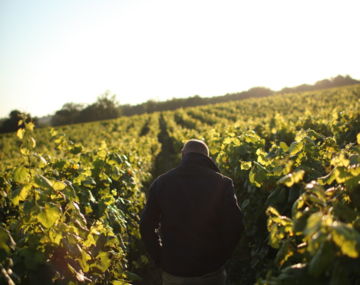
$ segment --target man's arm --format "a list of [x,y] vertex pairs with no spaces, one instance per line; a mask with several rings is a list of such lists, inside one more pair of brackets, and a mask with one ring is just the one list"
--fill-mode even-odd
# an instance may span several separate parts
[[159,235],[155,232],[159,228],[160,218],[160,214],[161,214],[159,206],[156,195],[156,181],[150,186],[148,199],[145,207],[141,216],[140,225],[140,231],[142,239],[145,245],[146,249],[157,265],[160,263],[160,246]]
[[243,218],[242,214],[238,205],[237,199],[235,193],[233,183],[231,179],[226,179],[226,185],[224,191],[224,195],[222,213],[222,225],[221,232],[223,244],[222,244],[224,251],[224,259],[228,259],[231,255],[235,248],[240,238],[240,236],[244,229],[242,218]]

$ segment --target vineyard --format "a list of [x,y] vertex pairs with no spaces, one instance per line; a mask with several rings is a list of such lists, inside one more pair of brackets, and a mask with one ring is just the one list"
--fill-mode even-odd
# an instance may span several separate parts
[[146,200],[146,191],[153,178],[178,165],[180,158],[180,150],[184,142],[191,138],[202,139],[208,144],[212,157],[223,173],[233,179],[240,207],[244,215],[245,231],[232,258],[227,265],[229,284],[360,284],[360,85],[300,93],[274,95],[266,97],[121,118],[113,120],[51,128],[34,129],[34,125],[25,118],[16,134],[0,135],[0,284],[131,284],[160,285],[159,272],[148,257],[141,242],[138,228],[139,216]]

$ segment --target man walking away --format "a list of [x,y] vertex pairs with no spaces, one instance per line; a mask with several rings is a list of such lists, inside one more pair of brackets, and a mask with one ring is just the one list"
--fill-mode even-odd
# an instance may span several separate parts
[[182,150],[182,160],[179,166],[158,177],[152,184],[150,188],[147,203],[141,217],[140,230],[143,241],[148,252],[155,262],[163,271],[162,275],[163,285],[221,285],[225,284],[226,274],[224,267],[225,263],[233,252],[243,230],[241,214],[234,191],[233,183],[231,179],[221,174],[218,168],[210,158],[207,145],[199,140],[192,139],[185,144]]

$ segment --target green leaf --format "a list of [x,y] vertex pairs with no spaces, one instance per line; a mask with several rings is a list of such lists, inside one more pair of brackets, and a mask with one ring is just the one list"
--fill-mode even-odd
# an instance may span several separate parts
[[48,163],[44,157],[38,154],[33,154],[37,162],[37,165],[41,168],[45,167]]
[[344,167],[338,167],[334,169],[334,174],[337,182],[339,183],[343,183],[349,179],[353,178],[352,177],[352,174],[348,172],[346,168]]
[[359,257],[360,234],[355,230],[349,226],[342,223],[337,222],[336,221],[332,227],[331,227],[333,231],[332,232],[332,236],[333,240],[340,248],[342,253],[352,258],[356,258]]
[[277,253],[275,259],[275,263],[279,265],[277,266],[283,266],[284,263],[292,256],[293,256],[296,249],[292,244],[290,240],[287,240],[282,243],[280,248]]
[[35,182],[39,187],[47,189],[52,189],[52,182],[48,179],[42,175],[36,175],[35,178]]
[[292,156],[298,153],[302,150],[304,145],[303,142],[294,142],[290,145],[289,150],[289,154]]
[[333,204],[333,206],[334,216],[338,217],[340,220],[346,223],[350,223],[356,219],[357,215],[357,211],[349,205],[348,204],[337,201],[337,202]]
[[16,134],[19,139],[23,139],[25,133],[25,129],[21,128],[18,129]]
[[279,212],[273,207],[268,207],[266,211],[266,215],[271,216],[269,215],[276,216],[280,216]]
[[15,169],[17,170],[14,171],[13,178],[16,183],[22,184],[26,184],[30,182],[30,179],[31,177],[28,169],[22,166],[19,167]]
[[82,269],[84,272],[88,272],[90,268],[88,262],[90,259],[91,261],[91,256],[83,249],[79,246],[78,245],[79,252],[80,250],[81,257],[76,259],[79,263],[82,268]]
[[63,236],[62,232],[55,231],[54,229],[50,229],[49,234],[50,241],[58,245],[60,245],[60,241],[62,240]]
[[279,184],[284,184],[288,187],[290,187],[302,180],[305,173],[305,171],[303,170],[298,170],[283,177],[276,182]]
[[323,187],[319,184],[314,181],[308,183],[305,188],[307,192],[309,199],[313,201],[314,202],[319,203],[325,205],[326,203],[326,195]]
[[252,165],[251,161],[240,161],[240,166],[241,170],[248,170],[250,169]]
[[59,181],[55,181],[52,185],[53,189],[57,191],[60,191],[66,188],[67,185],[63,182]]
[[33,122],[26,123],[26,126],[25,126],[27,130],[32,131],[33,131],[33,130],[35,126]]
[[86,176],[88,177],[84,177],[85,179],[84,178],[82,182],[84,186],[89,186],[87,187],[96,186],[96,181],[90,176]]
[[48,228],[52,227],[60,217],[61,215],[61,210],[59,207],[51,205],[46,204],[44,208],[42,210],[37,216],[38,221],[45,227]]
[[268,207],[266,211],[266,215],[268,216],[267,225],[268,230],[270,234],[269,239],[269,244],[273,247],[278,249],[280,245],[283,239],[284,239],[290,235],[293,235],[292,227],[293,227],[291,219],[285,216],[280,216],[279,212],[273,207]]
[[303,263],[299,263],[287,267],[283,269],[278,277],[278,281],[272,284],[282,284],[286,285],[295,284],[303,284],[301,285],[308,284],[316,284],[308,281],[308,275],[306,274],[307,270],[307,264]]
[[127,272],[126,275],[127,275],[127,279],[129,279],[131,281],[142,281],[142,278],[138,275],[132,272]]
[[258,187],[261,187],[264,182],[266,181],[268,172],[263,166],[258,163],[254,161],[253,164],[253,166],[249,174],[249,179],[251,183]]
[[73,146],[70,150],[71,153],[73,154],[77,154],[81,152],[83,148],[82,147],[81,145],[77,145]]
[[19,250],[18,249],[18,254],[24,259],[26,268],[27,271],[36,269],[41,263],[45,262],[45,258],[44,254],[40,251],[29,247],[24,247]]
[[260,141],[261,140],[259,136],[253,131],[249,131],[244,134],[243,135],[243,139],[244,139],[246,143],[255,143]]
[[317,181],[319,184],[324,185],[330,185],[336,178],[335,172],[333,169],[330,173],[325,176],[321,177],[318,178]]
[[331,159],[331,164],[336,167],[347,167],[349,165],[350,161],[345,154],[341,152],[340,154],[335,157]]
[[[86,277],[82,271],[82,270],[77,271],[69,264],[67,264],[67,265],[70,270],[75,276],[75,279],[76,277],[77,281],[82,282],[86,282],[91,283],[92,280]],[[69,284],[72,282],[68,283]]]
[[112,280],[112,285],[131,285],[131,284],[123,280],[114,280],[113,282]]
[[100,252],[96,258],[97,260],[97,265],[96,267],[100,269],[103,273],[104,272],[110,267],[111,263],[111,259],[109,258],[109,254],[106,252],[102,252],[104,251]]
[[[16,245],[9,231],[1,227],[0,228],[0,253],[1,253],[1,249],[4,250],[8,255],[11,251],[11,249],[14,249]],[[1,255],[0,256],[1,258]]]
[[325,270],[331,268],[331,264],[335,257],[335,253],[332,246],[330,242],[323,242],[325,243],[321,243],[320,247],[312,258],[309,264],[309,270],[310,274],[316,277],[320,276]]
[[319,212],[317,212],[313,214],[308,218],[306,227],[304,231],[305,234],[309,236],[310,236],[319,231],[321,226],[321,220],[323,216],[323,214]]
[[36,140],[32,137],[31,138],[30,136],[29,141],[31,148],[35,148],[36,144]]
[[24,155],[30,155],[30,150],[26,147],[20,147],[20,153]]
[[51,136],[53,137],[57,135],[58,133],[59,132],[54,129],[55,128],[51,128],[50,131],[49,130]]
[[279,144],[280,148],[284,151],[285,151],[285,152],[289,150],[289,148],[287,144],[285,142],[281,141]]
[[11,201],[15,206],[19,205],[20,200],[21,201],[24,201],[27,197],[29,193],[29,192],[32,188],[32,186],[31,184],[27,184],[27,185],[22,186],[14,191],[12,195]]

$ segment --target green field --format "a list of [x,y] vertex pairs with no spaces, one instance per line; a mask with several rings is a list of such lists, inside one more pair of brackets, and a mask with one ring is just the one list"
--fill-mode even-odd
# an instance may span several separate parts
[[176,166],[180,159],[180,149],[185,141],[192,138],[203,139],[209,146],[211,155],[223,173],[233,179],[246,229],[232,258],[227,265],[230,284],[360,284],[360,85],[292,94],[282,94],[266,97],[129,117],[91,123],[64,126],[53,129],[34,129],[30,122],[15,134],[0,135],[0,284],[147,284],[159,284],[158,271],[148,258],[140,239],[138,225],[140,213],[145,203],[147,187],[156,176]]

